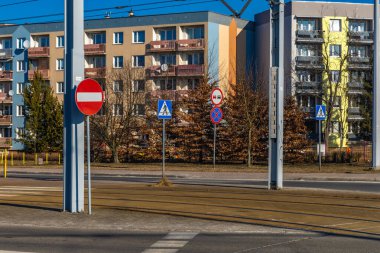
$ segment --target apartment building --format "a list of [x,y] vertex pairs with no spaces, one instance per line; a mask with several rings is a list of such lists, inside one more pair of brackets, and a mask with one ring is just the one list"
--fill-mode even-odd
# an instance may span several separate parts
[[[373,5],[367,4],[292,1],[286,4],[285,9],[285,68],[285,96],[294,96],[298,104],[307,115],[306,123],[310,133],[310,137],[316,139],[318,135],[318,123],[315,119],[315,104],[325,104],[330,94],[335,97],[331,114],[332,120],[328,145],[333,147],[346,146],[355,141],[359,140],[358,135],[361,131],[360,124],[364,119],[360,103],[364,99],[365,87],[372,84],[373,21]],[[264,78],[269,76],[269,10],[255,15],[256,26],[255,41],[255,59],[258,64],[259,72]]]
[[[220,87],[227,93],[230,85],[236,82],[237,70],[244,71],[246,65],[250,65],[252,57],[253,26],[251,22],[211,12],[195,12],[147,16],[138,16],[85,21],[84,45],[85,57],[85,77],[96,79],[103,83],[107,72],[112,69],[121,68],[129,64],[134,68],[139,69],[145,74],[142,78],[134,81],[134,85],[139,91],[150,92],[155,96],[169,95],[172,99],[179,93],[195,88],[200,79],[207,74],[219,82]],[[25,122],[23,104],[23,89],[31,80],[35,71],[39,71],[47,84],[51,85],[57,96],[62,100],[65,89],[64,76],[64,23],[43,23],[39,24],[13,25],[0,27],[0,147],[15,150],[23,150],[23,145],[17,141],[18,134],[24,130]],[[168,69],[163,69],[163,65]]]

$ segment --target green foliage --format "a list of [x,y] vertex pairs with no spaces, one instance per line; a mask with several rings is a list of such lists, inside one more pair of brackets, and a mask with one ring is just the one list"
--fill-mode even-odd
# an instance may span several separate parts
[[62,107],[57,98],[54,96],[53,91],[49,85],[45,84],[40,73],[36,72],[30,86],[25,87],[24,94],[25,116],[25,133],[21,137],[19,141],[24,144],[27,151],[39,152],[58,151],[62,150],[63,144],[63,116]]

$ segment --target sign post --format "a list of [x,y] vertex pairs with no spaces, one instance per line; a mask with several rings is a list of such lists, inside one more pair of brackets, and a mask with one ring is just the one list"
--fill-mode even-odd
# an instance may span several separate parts
[[321,121],[326,119],[326,106],[324,105],[316,105],[316,114],[315,119],[318,120],[318,125],[319,131],[318,129],[319,135],[319,146],[318,150],[319,166],[319,170],[321,170],[321,150],[321,132],[322,128],[321,125]]
[[211,101],[214,106],[212,109],[210,113],[210,118],[212,122],[214,125],[214,131],[213,150],[213,168],[215,171],[216,159],[216,125],[220,123],[223,118],[223,114],[222,110],[219,106],[222,104],[224,96],[222,90],[219,88],[213,88],[212,92],[211,93]]
[[162,179],[164,179],[165,175],[165,141],[166,143],[165,120],[167,119],[171,119],[172,117],[172,101],[170,100],[158,100],[158,111],[157,116],[158,114],[158,119],[162,119],[163,121],[162,143]]
[[97,113],[101,108],[103,104],[104,98],[104,94],[102,89],[98,82],[92,79],[87,79],[78,84],[75,94],[75,101],[78,108],[80,112],[87,116],[86,118],[87,128],[87,164],[88,174],[87,172],[88,180],[88,212],[90,216],[92,212],[91,197],[91,178],[90,155],[90,123],[89,116]]

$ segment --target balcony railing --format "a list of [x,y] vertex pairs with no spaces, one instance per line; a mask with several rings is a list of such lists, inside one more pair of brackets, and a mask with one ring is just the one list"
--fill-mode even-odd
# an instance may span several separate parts
[[348,33],[349,41],[350,43],[359,44],[371,44],[374,42],[373,39],[373,32],[371,31],[365,31],[359,32],[349,31]]
[[12,123],[12,116],[10,115],[0,115],[0,125],[4,126],[5,125],[11,125]]
[[323,58],[322,56],[297,56],[296,59],[296,67],[300,68],[309,69],[324,69]]
[[100,67],[102,68],[85,68],[85,77],[88,78],[105,78],[106,74],[106,68],[104,67]]
[[301,107],[301,111],[305,113],[307,119],[308,118],[315,118],[315,107],[311,107],[303,106],[305,107]]
[[322,31],[318,30],[297,30],[297,35],[296,40],[297,42],[316,43],[323,43],[324,41],[324,40],[322,36]]
[[12,103],[12,95],[11,97],[8,93],[0,92],[0,103]]
[[9,49],[0,49],[0,60],[3,59],[9,59],[13,57],[12,53],[12,49],[8,48]]
[[149,77],[171,77],[176,75],[176,67],[173,65],[169,65],[167,71],[162,71],[160,66],[153,66],[147,69]]
[[321,92],[321,83],[319,82],[297,82],[296,85],[296,91],[297,93],[310,94],[317,94]]
[[355,115],[360,114],[360,107],[349,107],[348,110],[348,114],[352,114]]
[[350,56],[348,59],[348,64],[349,62],[348,68],[351,69],[372,69],[372,63],[370,57],[364,57],[354,56]]
[[162,41],[152,41],[148,44],[146,49],[148,53],[149,52],[166,52],[175,51],[176,49],[176,41],[172,40],[164,40]]
[[85,55],[101,55],[106,53],[106,45],[104,44],[86,44],[88,45],[84,45],[84,49]]
[[177,75],[180,76],[202,76],[204,73],[204,65],[178,65],[177,68]]
[[185,51],[200,50],[204,50],[205,46],[204,39],[190,39],[186,40],[178,40],[177,43],[177,50],[180,51]]
[[31,58],[48,57],[50,56],[50,48],[48,47],[36,47],[34,48],[29,48],[28,51],[28,57]]
[[189,90],[155,90],[148,93],[153,97],[157,97],[157,98],[173,100],[177,100],[181,99],[181,97],[188,94],[189,92]]
[[364,87],[363,83],[358,81],[352,81],[348,83],[348,87],[350,88],[357,89],[363,89]]
[[0,71],[0,81],[12,81],[13,79],[13,71]]
[[0,140],[0,148],[10,148],[12,145],[12,138],[10,137],[1,137]]
[[34,74],[37,72],[39,72],[41,75],[43,77],[41,78],[46,80],[50,78],[50,73],[48,69],[40,69],[36,70],[29,70],[28,73],[28,78],[29,80],[33,80],[34,78]]

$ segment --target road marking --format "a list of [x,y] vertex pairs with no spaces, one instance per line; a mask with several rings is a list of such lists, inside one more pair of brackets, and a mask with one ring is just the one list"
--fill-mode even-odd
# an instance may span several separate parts
[[144,251],[142,252],[144,253],[175,253],[179,250],[177,249],[148,249]]
[[186,232],[171,232],[162,239],[167,240],[190,240],[194,238],[198,233]]
[[33,253],[31,252],[27,252],[13,251],[6,251],[0,250],[0,253]]
[[185,246],[188,242],[188,241],[169,240],[168,240],[162,240],[155,242],[152,246],[151,244],[151,248],[181,248]]

